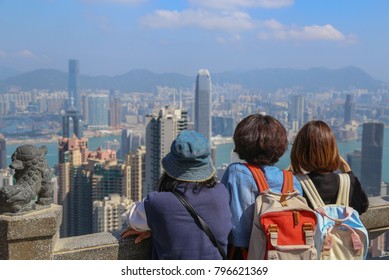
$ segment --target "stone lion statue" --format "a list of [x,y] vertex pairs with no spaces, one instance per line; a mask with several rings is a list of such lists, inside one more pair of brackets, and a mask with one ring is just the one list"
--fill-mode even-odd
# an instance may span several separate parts
[[37,209],[37,207],[48,207],[51,205],[53,198],[53,187],[51,181],[51,172],[46,159],[47,147],[43,146],[39,148],[31,145],[24,145],[19,147],[18,147],[11,157],[12,161],[9,167],[15,170],[14,176],[15,184],[0,188],[0,213],[19,213],[31,211]]

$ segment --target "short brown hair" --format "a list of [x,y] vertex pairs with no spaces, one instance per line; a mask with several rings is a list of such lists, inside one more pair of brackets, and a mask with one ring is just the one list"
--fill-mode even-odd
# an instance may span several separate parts
[[291,165],[295,173],[314,172],[331,172],[337,170],[340,166],[341,163],[335,136],[330,127],[324,122],[319,120],[317,121],[311,121],[305,124],[298,133],[293,144],[290,157],[291,157]]
[[274,165],[286,151],[288,144],[286,130],[282,124],[276,119],[267,115],[253,114],[240,121],[235,130],[233,137],[235,145],[234,151],[238,154],[240,159],[242,159],[251,164],[264,165]]

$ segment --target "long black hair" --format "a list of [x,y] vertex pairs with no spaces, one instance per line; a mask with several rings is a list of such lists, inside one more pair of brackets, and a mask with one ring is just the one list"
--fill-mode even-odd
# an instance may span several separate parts
[[186,192],[189,185],[193,185],[192,192],[196,193],[200,192],[202,188],[206,187],[207,188],[211,188],[215,186],[217,182],[215,177],[214,176],[209,179],[205,181],[199,182],[191,182],[178,180],[170,176],[165,172],[164,172],[158,182],[158,191],[161,192],[170,192],[175,191],[178,186],[184,186],[184,192]]

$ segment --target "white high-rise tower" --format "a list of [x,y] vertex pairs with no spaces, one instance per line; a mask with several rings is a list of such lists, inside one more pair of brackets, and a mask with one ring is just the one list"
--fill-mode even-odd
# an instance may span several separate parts
[[195,113],[194,111],[195,119],[195,130],[200,133],[204,135],[207,140],[211,143],[211,123],[212,91],[211,80],[210,76],[209,71],[205,69],[201,69],[198,73],[196,82],[195,97]]
[[146,146],[145,169],[145,181],[143,185],[143,196],[152,191],[156,190],[156,185],[162,173],[161,159],[170,151],[170,146],[178,134],[187,128],[187,111],[180,109],[161,108],[158,115],[150,115],[146,116]]

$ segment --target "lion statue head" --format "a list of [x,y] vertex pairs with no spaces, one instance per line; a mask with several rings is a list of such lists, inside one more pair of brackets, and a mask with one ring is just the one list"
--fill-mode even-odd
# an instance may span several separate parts
[[18,147],[11,157],[12,161],[9,167],[15,170],[14,177],[16,181],[13,186],[6,186],[0,190],[0,212],[10,212],[14,213],[30,211],[36,209],[36,205],[47,206],[51,204],[53,196],[53,189],[51,181],[51,173],[46,159],[47,147],[43,146],[39,148],[31,145],[25,145]]

